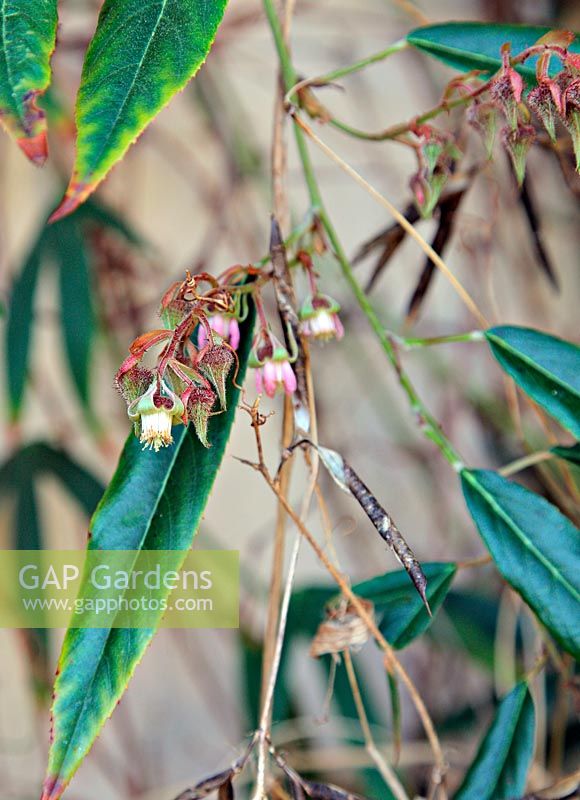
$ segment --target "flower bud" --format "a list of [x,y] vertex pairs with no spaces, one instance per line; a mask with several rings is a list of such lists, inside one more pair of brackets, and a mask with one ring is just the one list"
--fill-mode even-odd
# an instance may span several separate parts
[[554,94],[547,82],[543,82],[529,92],[527,99],[528,105],[538,116],[541,120],[552,141],[556,141],[556,121],[558,113],[558,109],[554,100]]
[[492,80],[490,88],[491,97],[502,109],[508,121],[510,128],[515,129],[518,124],[518,106],[521,101],[524,85],[522,77],[510,64],[510,55],[509,46],[503,45],[502,50],[503,67],[499,74]]
[[535,130],[533,126],[520,123],[514,130],[507,127],[502,130],[502,140],[511,158],[518,183],[521,187],[524,179],[527,154],[535,139]]
[[153,379],[153,371],[139,366],[139,356],[131,355],[124,361],[115,377],[115,386],[122,396],[128,405],[143,394],[151,383]]
[[191,391],[187,403],[187,414],[193,423],[197,435],[202,444],[206,447],[210,447],[207,437],[208,422],[216,397],[215,393],[211,389],[196,386]]
[[[249,361],[249,366],[255,369],[256,388],[259,394],[265,392],[269,397],[273,398],[277,390],[281,389],[288,395],[293,394],[297,388],[296,377],[290,363],[290,358],[287,350],[272,334],[267,333],[268,340],[260,345],[255,343]],[[263,339],[264,331],[257,335]]]
[[222,345],[216,345],[211,347],[204,353],[197,365],[199,370],[213,385],[217,392],[222,408],[226,409],[226,379],[234,362],[235,358],[230,347]]

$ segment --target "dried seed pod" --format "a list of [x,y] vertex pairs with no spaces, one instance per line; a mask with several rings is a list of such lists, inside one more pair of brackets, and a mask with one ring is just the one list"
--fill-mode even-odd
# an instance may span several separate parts
[[[311,645],[310,652],[311,657],[317,657],[327,654],[337,654],[346,649],[359,649],[368,641],[369,633],[366,623],[362,620],[353,606],[343,602],[337,607],[327,609],[327,617],[320,625]],[[369,613],[373,614],[374,606],[370,601],[360,599],[361,603]]]
[[217,791],[220,792],[219,796],[220,800],[228,798],[228,794],[222,796],[221,791],[224,786],[232,786],[231,782],[236,773],[236,766],[227,769],[221,772],[203,779],[193,787],[187,789],[174,799],[177,800],[200,800]]
[[407,572],[420,595],[430,616],[431,612],[426,594],[427,580],[419,562],[392,519],[358,475],[339,453],[330,449],[318,446],[317,449],[324,464],[338,485],[357,500],[383,540],[388,544],[403,567]]

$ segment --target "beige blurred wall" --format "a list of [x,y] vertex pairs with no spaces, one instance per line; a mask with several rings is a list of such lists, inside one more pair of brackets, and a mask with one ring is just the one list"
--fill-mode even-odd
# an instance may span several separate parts
[[[242,699],[238,679],[239,658],[233,633],[162,631],[153,643],[123,700],[68,792],[70,800],[133,798],[163,800],[233,758],[243,734]],[[322,441],[344,453],[382,499],[423,560],[469,557],[483,551],[463,509],[458,487],[435,451],[423,441],[380,350],[351,300],[335,263],[329,257],[320,265],[323,288],[342,301],[348,321],[345,342],[315,350],[314,365]],[[234,197],[228,195],[223,156],[187,91],[175,99],[107,180],[98,196],[125,214],[152,244],[145,280],[137,290],[144,303],[153,304],[171,280],[180,277],[205,244],[213,270],[259,258],[266,252],[270,203],[268,184],[237,187]],[[447,263],[493,317],[492,296],[502,321],[532,325],[572,337],[577,334],[578,236],[574,207],[541,153],[529,159],[548,245],[562,282],[559,296],[551,292],[537,266],[502,160],[483,177],[461,212],[460,229]],[[44,438],[66,445],[72,455],[106,482],[129,426],[123,405],[111,386],[115,365],[101,340],[94,363],[94,408],[109,430],[111,452],[106,456],[87,434],[62,357],[54,279],[47,274],[37,297],[32,374],[36,387],[28,392],[22,441]],[[240,549],[245,567],[258,585],[267,585],[275,507],[259,478],[232,458],[254,454],[248,419],[241,412],[196,543]],[[299,3],[293,36],[295,64],[304,75],[317,74],[370,53],[403,36],[410,24],[402,11],[386,0],[322,0]],[[501,377],[480,345],[461,345],[449,349],[406,354],[404,363],[433,411],[470,464],[493,466],[465,395],[501,391]],[[16,632],[0,631],[0,750],[1,798],[36,797],[48,744],[48,715],[34,704],[26,662]],[[240,118],[267,166],[275,84],[273,48],[263,21],[232,31],[236,19],[260,6],[249,0],[231,0],[224,29],[207,64],[213,80],[226,86],[240,109]],[[450,72],[409,52],[344,81],[346,92],[328,90],[328,101],[339,117],[371,131],[405,119],[436,102]],[[60,191],[57,167],[31,168],[4,135],[0,137],[0,292],[6,293],[30,240]],[[387,222],[384,211],[321,154],[312,153],[324,196],[349,254]],[[324,479],[337,548],[344,565],[359,579],[396,566],[357,509]],[[399,207],[409,202],[407,182],[414,163],[397,144],[368,144],[349,140],[331,129],[319,128],[321,136]],[[424,261],[412,243],[406,243],[375,291],[374,302],[385,324],[399,331],[404,306]],[[55,484],[43,485],[42,510],[47,540],[54,547],[82,546],[86,521]],[[474,322],[448,284],[439,275],[416,332],[431,335],[473,329]],[[481,18],[481,3],[448,0],[420,4],[432,19]],[[70,39],[88,29],[96,11],[66,1],[62,6],[62,37]],[[288,185],[292,217],[297,222],[307,210],[306,194],[291,141]],[[56,77],[71,98],[78,80],[79,52],[68,52],[55,58]],[[268,463],[276,467],[282,401],[264,402],[264,411],[276,411],[265,432]],[[420,680],[435,657],[417,644],[404,657]],[[321,572],[307,548],[302,549],[298,583],[321,579]],[[448,663],[443,661],[426,693],[428,705],[437,709]],[[485,690],[484,680],[457,665],[465,696]],[[256,601],[248,603],[250,626],[259,631],[264,611]],[[0,543],[7,542],[10,508],[0,513]],[[490,201],[495,186],[501,193],[501,211],[494,214]],[[317,716],[322,708],[320,696],[304,713]],[[70,167],[72,152],[59,153],[62,169]],[[319,514],[312,513],[312,529],[321,537]],[[208,209],[207,197],[221,198],[217,211]],[[303,477],[296,475],[295,497],[302,493]],[[1,454],[7,455],[14,438],[6,437]],[[570,20],[578,16],[578,5],[570,2]],[[427,235],[434,226],[425,222],[420,229]],[[472,247],[480,247],[480,258],[471,257]],[[60,636],[54,636],[55,660]]]

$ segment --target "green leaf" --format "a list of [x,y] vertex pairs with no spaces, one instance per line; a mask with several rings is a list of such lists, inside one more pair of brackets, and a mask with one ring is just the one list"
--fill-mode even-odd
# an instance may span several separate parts
[[144,241],[112,211],[101,204],[90,200],[72,218],[52,226],[42,227],[22,269],[13,283],[9,307],[9,314],[5,340],[7,381],[12,419],[16,420],[20,416],[27,379],[33,327],[33,307],[40,271],[50,259],[56,263],[60,271],[61,299],[61,321],[71,372],[83,403],[88,409],[88,383],[89,359],[94,323],[90,293],[89,265],[92,255],[90,238],[86,234],[89,226],[111,231],[123,237],[129,244],[144,246]]
[[490,329],[485,334],[493,355],[503,368],[523,390],[561,424],[577,436],[580,436],[580,347],[572,343],[533,329],[511,326],[503,326]]
[[[77,501],[89,518],[102,496],[104,489],[94,476],[70,458],[64,451],[55,449],[43,441],[25,446],[0,467],[0,494],[6,492],[21,493],[22,488],[33,482],[46,473],[50,474],[59,480]],[[21,549],[37,549],[31,545]]]
[[549,502],[521,486],[511,482],[492,471],[476,470],[462,470],[461,477],[464,496],[470,513],[501,574],[524,599],[562,647],[576,658],[580,657],[580,537],[578,529]]
[[91,353],[94,330],[94,317],[91,296],[91,280],[88,255],[80,222],[74,216],[63,221],[52,229],[55,238],[54,251],[59,263],[60,308],[61,324],[69,367],[77,390],[84,408],[89,409]]
[[[103,488],[93,476],[69,457],[64,451],[56,450],[43,442],[25,446],[0,467],[0,494],[11,494],[16,500],[12,546],[19,550],[35,550],[43,548],[42,520],[38,512],[36,494],[36,481],[45,474],[50,474],[60,481],[73,496],[88,516],[93,512],[103,492]],[[49,692],[52,681],[52,667],[49,671],[49,636],[45,627],[22,632],[28,639],[37,688],[44,698]]]
[[100,13],[96,32],[86,54],[76,108],[77,136],[76,160],[73,175],[63,201],[51,219],[57,219],[71,212],[90,195],[109,171],[124,155],[130,146],[171,98],[186,85],[205,61],[224,13],[227,0],[151,0],[145,4],[140,0],[105,0]]
[[459,645],[465,649],[472,659],[493,671],[495,660],[495,641],[497,618],[499,606],[497,598],[493,599],[485,595],[470,591],[449,591],[445,601],[443,610],[452,627],[450,632],[437,625],[433,628],[434,636],[439,643],[444,642],[444,646],[455,646]]
[[16,420],[20,415],[28,373],[29,356],[32,334],[33,302],[41,266],[43,243],[40,238],[32,249],[21,272],[13,284],[10,298],[8,319],[5,336],[6,367],[11,419]]
[[508,800],[522,795],[525,787],[526,777],[533,753],[534,745],[535,716],[533,702],[527,684],[523,682],[518,684],[501,702],[464,780],[453,800]]
[[550,451],[560,458],[564,459],[577,466],[580,466],[580,442],[578,442],[573,445],[567,447],[565,446],[553,446]]
[[[421,598],[409,581],[405,570],[396,570],[354,585],[352,589],[358,596],[372,601],[380,630],[395,649],[402,649],[426,630],[432,621],[427,612]],[[323,621],[325,605],[336,598],[336,586],[322,587],[308,587],[294,593],[289,610],[287,629],[289,635],[301,634],[310,638],[315,635],[319,625]],[[427,580],[427,598],[434,616],[445,597],[456,572],[456,564],[441,562],[421,564]]]
[[[219,468],[234,420],[239,391],[229,380],[227,412],[211,417],[209,431],[210,448],[205,448],[190,429],[175,428],[173,445],[156,453],[144,450],[134,435],[129,436],[116,471],[91,521],[89,549],[175,550],[174,569],[179,569],[197,529]],[[103,724],[113,711],[154,634],[154,629],[68,629],[62,649],[52,711],[53,738],[42,800],[57,800],[94,742]],[[241,326],[242,336],[239,352],[240,370],[236,381],[243,381],[252,338],[253,312]]]
[[28,158],[41,166],[47,157],[46,119],[44,112],[37,106],[37,99],[48,87],[51,75],[50,60],[55,44],[57,25],[57,0],[35,0],[34,5],[28,0],[3,0],[0,4],[0,120]]
[[[353,591],[359,596],[372,601],[374,605],[379,627],[384,636],[395,649],[402,649],[419,636],[430,626],[433,618],[429,616],[421,598],[409,583],[407,574],[403,569],[377,577],[353,586]],[[452,563],[434,562],[422,564],[423,571],[427,579],[427,597],[433,617],[445,598],[456,572],[456,565]]]
[[[547,27],[506,24],[496,24],[472,22],[451,22],[417,28],[408,34],[407,41],[413,46],[452,67],[461,71],[482,70],[488,78],[501,68],[501,46],[510,41],[512,54],[516,55],[535,43],[552,29]],[[537,56],[516,67],[528,83],[535,83],[535,71]],[[578,35],[570,47],[570,51],[576,53],[580,52],[580,39]],[[561,63],[556,59],[552,59],[551,70],[552,75],[561,69]]]

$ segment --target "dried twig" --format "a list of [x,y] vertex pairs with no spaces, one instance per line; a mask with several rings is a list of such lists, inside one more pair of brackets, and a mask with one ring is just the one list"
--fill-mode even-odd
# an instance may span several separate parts
[[360,722],[366,749],[391,792],[397,800],[409,800],[408,796],[396,775],[379,751],[374,741],[359,688],[350,651],[345,648],[343,656],[348,677]]
[[559,284],[557,276],[544,244],[540,221],[533,196],[531,192],[529,175],[527,173],[520,189],[519,199],[528,223],[534,248],[539,264],[549,281],[555,289],[559,289]]
[[[320,561],[338,585],[346,599],[350,602],[366,625],[384,654],[388,668],[396,673],[406,687],[418,714],[433,752],[435,763],[432,775],[433,784],[439,788],[441,799],[445,800],[444,778],[447,766],[440,743],[431,718],[422,698],[410,677],[398,659],[393,649],[381,632],[372,616],[366,608],[362,600],[355,595],[346,579],[333,564],[300,517],[294,510],[286,498],[281,495],[277,486],[273,480],[263,459],[262,452],[260,426],[252,422],[256,438],[256,443],[259,459],[257,463],[243,461],[260,473],[302,535],[306,539]],[[245,408],[251,413],[252,409]]]
[[[432,250],[442,256],[454,230],[457,211],[468,187],[463,187],[460,189],[449,193],[443,197],[439,203],[439,220],[437,229],[431,244]],[[422,304],[431,285],[435,272],[435,265],[431,259],[427,257],[417,284],[409,301],[406,314],[406,323],[411,324],[415,322]]]

